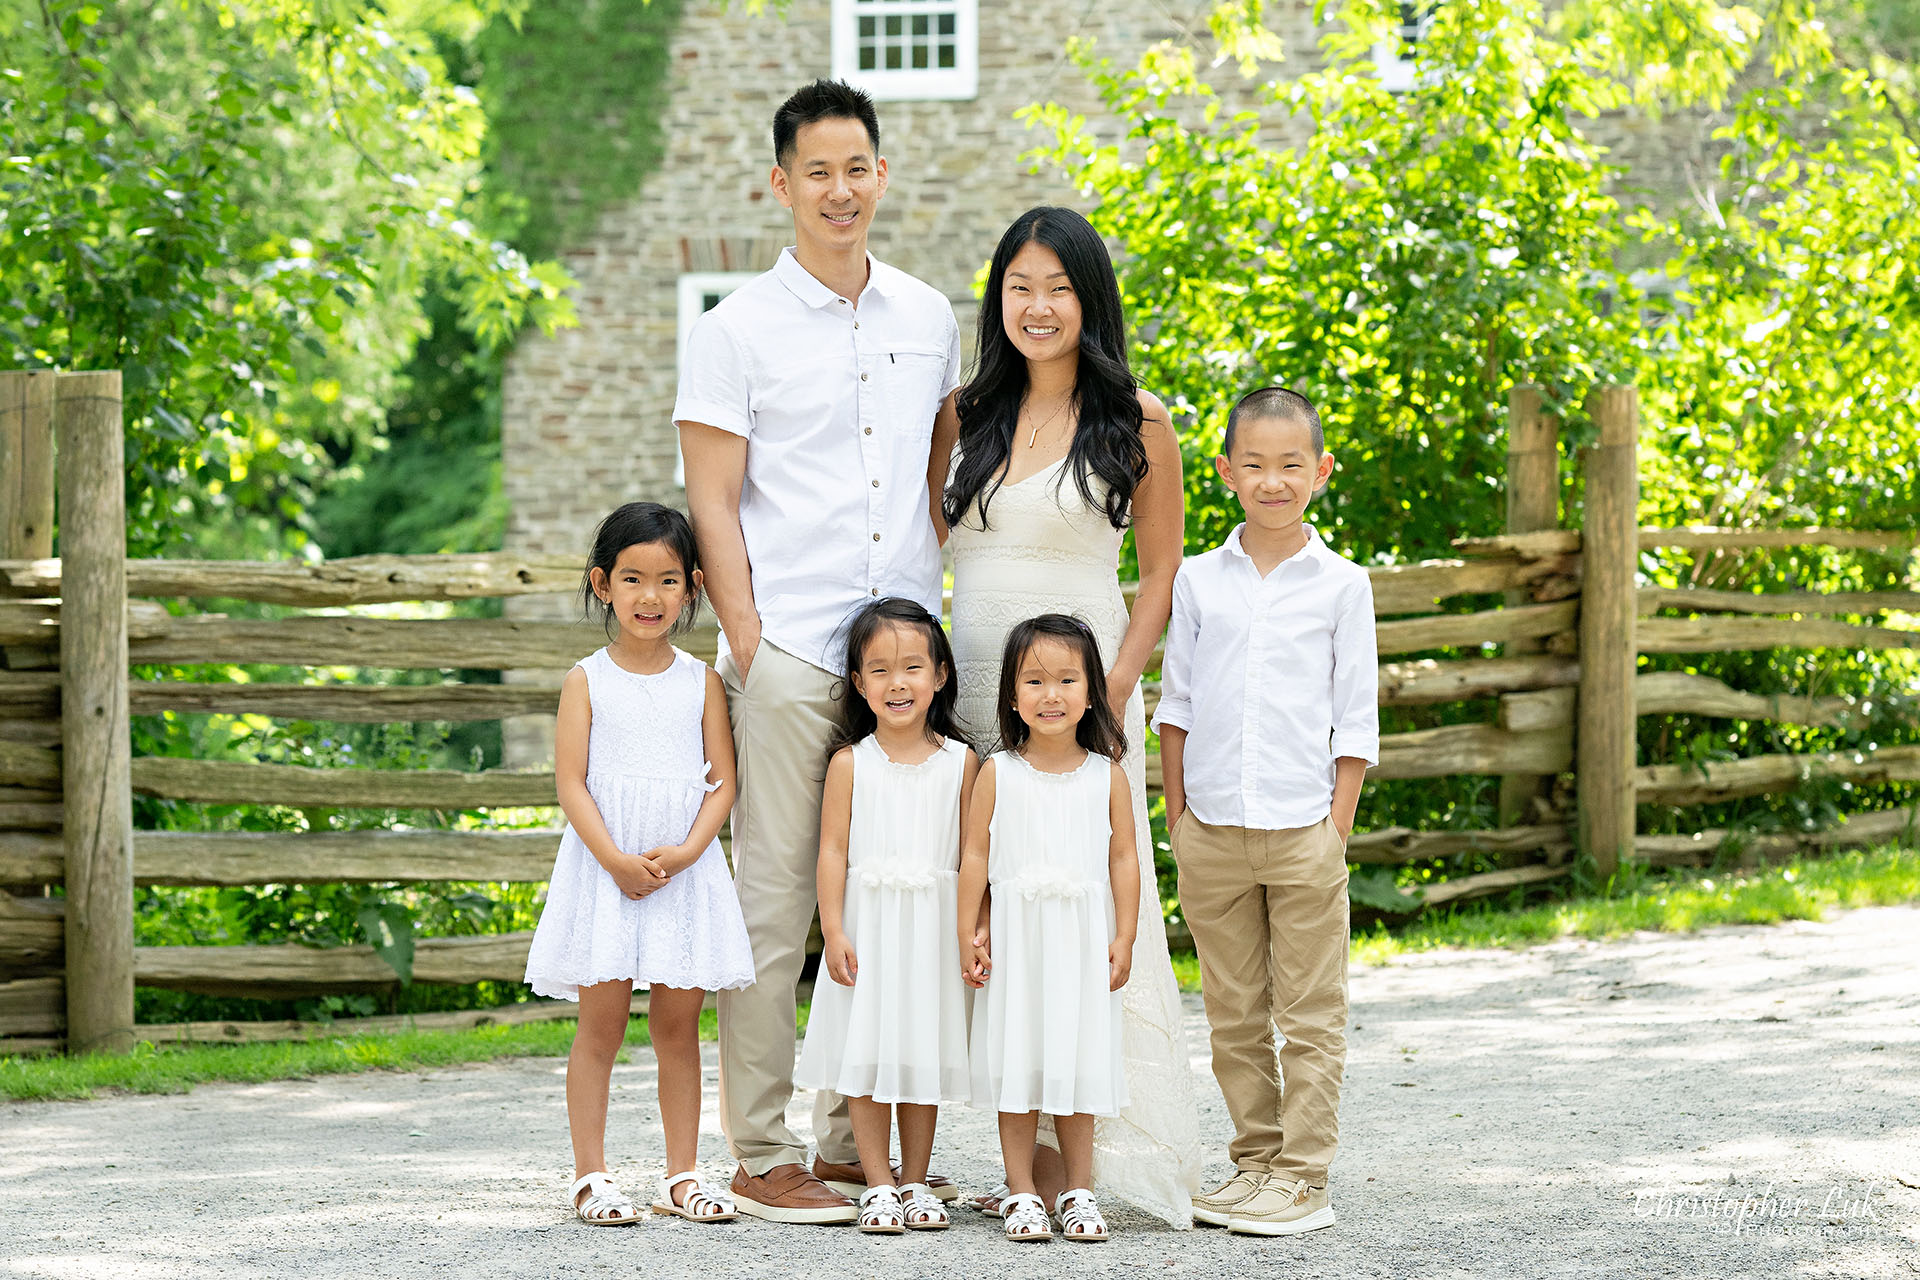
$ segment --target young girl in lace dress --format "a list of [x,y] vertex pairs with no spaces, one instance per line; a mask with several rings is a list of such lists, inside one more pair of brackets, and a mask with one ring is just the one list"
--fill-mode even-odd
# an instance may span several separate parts
[[[949,942],[956,927],[956,886],[961,820],[979,763],[954,728],[955,681],[951,650],[939,621],[915,601],[887,597],[864,608],[850,624],[843,726],[834,743],[825,782],[817,877],[827,981],[818,981],[795,1083],[845,1094],[866,1187],[859,1200],[859,1230],[879,1234],[947,1228],[949,1215],[926,1181],[939,1103],[969,1097],[965,983]],[[890,1164],[890,1141],[896,1110],[902,1161],[898,1182]]]
[[652,1210],[707,1223],[735,1217],[725,1194],[705,1188],[695,1171],[702,1086],[697,1023],[706,990],[746,987],[755,979],[750,944],[717,835],[734,799],[735,761],[723,688],[717,672],[669,643],[694,617],[701,585],[692,532],[684,515],[654,503],[630,503],[611,513],[597,529],[581,592],[585,606],[601,616],[611,643],[573,667],[562,686],[556,729],[555,770],[559,800],[567,821],[525,976],[537,994],[579,1001],[579,1022],[568,1064],[566,1090],[576,1176],[570,1194],[577,1217],[593,1226],[633,1223],[639,1212],[607,1175],[604,1147],[611,1067],[626,1030],[634,983],[651,985],[647,1022],[655,1054],[668,1172]]
[[[1051,613],[1017,624],[1008,635],[1002,661],[998,711],[1003,748],[983,764],[973,793],[960,875],[958,926],[962,967],[969,982],[985,985],[975,1002],[970,1045],[973,1102],[997,1111],[1008,1193],[999,1206],[1010,1241],[1050,1240],[1053,1228],[1034,1181],[1034,1150],[1040,1114],[1051,1115],[1067,1180],[1053,1207],[1060,1232],[1071,1242],[1104,1242],[1109,1232],[1091,1191],[1095,1116],[1116,1116],[1129,1100],[1122,1064],[1120,992],[1131,970],[1141,888],[1129,781],[1120,764],[1126,741],[1108,698],[1098,643],[1085,622]],[[990,928],[980,928],[981,898],[991,888]]]

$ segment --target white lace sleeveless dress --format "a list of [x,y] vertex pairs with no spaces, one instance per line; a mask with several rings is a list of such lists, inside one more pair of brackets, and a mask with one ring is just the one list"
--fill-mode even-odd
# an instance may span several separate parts
[[897,764],[871,736],[853,746],[854,776],[843,925],[855,952],[856,984],[843,987],[822,969],[816,980],[807,1033],[795,1075],[796,1085],[889,1103],[935,1104],[969,1098],[967,1027],[969,996],[962,978],[956,940],[960,802],[967,747],[952,739],[920,765]]
[[[1021,620],[1049,611],[1080,616],[1092,628],[1108,663],[1117,652],[1129,618],[1117,579],[1121,537],[1098,508],[1088,508],[1071,477],[1061,475],[1064,459],[1018,484],[1000,486],[988,509],[989,529],[981,530],[977,512],[953,528],[954,577],[952,641],[959,670],[959,714],[982,753],[998,747],[996,706],[1002,647],[1009,629]],[[1096,1125],[1095,1173],[1098,1184],[1178,1227],[1191,1226],[1191,1196],[1198,1190],[1202,1159],[1198,1139],[1197,1096],[1157,894],[1146,806],[1144,698],[1136,687],[1123,714],[1128,749],[1122,763],[1132,788],[1143,889],[1131,979],[1122,992],[1124,1062],[1130,1102],[1120,1116]]]
[[[755,980],[751,948],[729,871],[717,839],[696,861],[643,900],[628,899],[570,826],[564,830],[524,977],[537,995],[577,1000],[579,986],[623,980],[682,989],[716,990],[746,987]],[[586,785],[617,848],[632,854],[684,841],[709,790],[702,729],[707,665],[676,648],[670,668],[645,676],[620,669],[603,648],[577,664],[586,672],[592,710]]]
[[1121,995],[1110,990],[1108,952],[1116,922],[1109,876],[1111,761],[1092,752],[1077,770],[1060,774],[1041,772],[1017,756],[1003,751],[993,756],[995,797],[989,860],[991,977],[975,1000],[971,1044],[974,1105],[1000,1112],[1117,1116],[1129,1098],[1122,1062]]

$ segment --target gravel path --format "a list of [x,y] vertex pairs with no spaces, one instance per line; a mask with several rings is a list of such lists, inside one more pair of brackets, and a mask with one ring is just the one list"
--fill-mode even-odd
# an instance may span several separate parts
[[[440,1071],[200,1088],[185,1096],[0,1106],[0,1277],[302,1277],[653,1275],[807,1276],[1161,1275],[1329,1277],[1920,1276],[1920,908],[1878,908],[1802,924],[1545,946],[1521,952],[1443,952],[1356,971],[1342,1154],[1333,1172],[1339,1227],[1290,1241],[1253,1241],[1210,1229],[1176,1234],[1114,1204],[1112,1245],[1011,1247],[970,1212],[946,1235],[867,1239],[845,1229],[649,1222],[622,1230],[576,1227],[562,1206],[567,1170],[561,1062],[533,1060]],[[650,1056],[615,1070],[614,1173],[638,1195],[656,1175]],[[958,1107],[945,1118],[938,1166],[974,1189],[995,1182],[991,1119]],[[1224,1153],[1226,1118],[1205,1066],[1204,1018],[1189,996],[1190,1027],[1208,1102],[1202,1124],[1215,1152]],[[704,1142],[711,1170],[723,1168],[717,1131]]]

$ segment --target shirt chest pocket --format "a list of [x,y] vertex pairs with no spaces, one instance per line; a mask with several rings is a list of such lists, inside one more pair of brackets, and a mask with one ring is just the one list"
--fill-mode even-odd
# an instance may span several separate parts
[[884,402],[892,428],[902,439],[925,440],[930,437],[940,405],[947,362],[946,350],[928,346],[902,345],[888,351],[879,369],[884,389]]

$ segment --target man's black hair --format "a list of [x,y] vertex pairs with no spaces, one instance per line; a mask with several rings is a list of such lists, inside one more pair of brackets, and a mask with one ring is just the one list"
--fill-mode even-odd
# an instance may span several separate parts
[[1319,414],[1310,401],[1298,393],[1284,387],[1270,386],[1253,391],[1242,398],[1230,412],[1221,449],[1222,455],[1231,458],[1236,429],[1242,419],[1293,419],[1304,423],[1309,429],[1315,457],[1324,452],[1324,437]]
[[876,157],[879,149],[880,129],[873,101],[866,92],[838,80],[817,79],[792,94],[775,112],[773,124],[773,142],[776,162],[784,168],[790,167],[793,160],[798,132],[803,126],[829,119],[844,118],[857,120],[864,126]]

